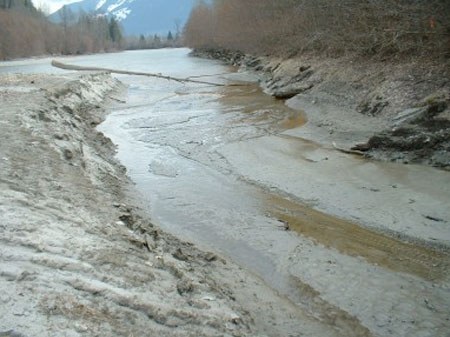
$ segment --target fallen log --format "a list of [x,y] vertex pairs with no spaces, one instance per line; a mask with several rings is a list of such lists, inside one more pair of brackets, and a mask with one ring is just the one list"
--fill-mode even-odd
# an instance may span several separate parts
[[51,65],[57,68],[68,70],[87,71],[98,71],[112,73],[130,75],[144,76],[151,77],[162,78],[160,79],[170,80],[182,83],[189,82],[193,83],[224,87],[225,86],[246,86],[247,84],[232,83],[228,84],[224,84],[206,81],[189,79],[190,78],[177,78],[175,77],[152,73],[131,71],[98,67],[88,66],[81,66],[63,63],[52,59]]

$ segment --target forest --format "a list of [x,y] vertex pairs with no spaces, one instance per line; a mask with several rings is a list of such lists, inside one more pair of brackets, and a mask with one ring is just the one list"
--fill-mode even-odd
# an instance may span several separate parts
[[185,28],[185,42],[189,47],[198,48],[227,49],[262,55],[293,56],[308,53],[333,57],[345,54],[351,54],[361,57],[399,58],[422,57],[437,59],[450,58],[450,6],[448,0],[342,0],[338,1],[322,0],[214,0],[210,2],[201,1],[193,11]]
[[30,0],[0,0],[0,59],[10,59],[30,56],[54,54],[81,54],[117,50],[123,48],[123,38],[120,26],[116,20],[87,14],[78,15],[76,20],[70,12],[63,12],[60,24],[50,23],[44,13],[36,9]]
[[[237,50],[245,53],[289,57],[306,53],[335,57],[352,54],[357,56],[399,59],[425,57],[429,60],[450,59],[450,7],[447,0],[342,0],[338,1],[320,0],[214,0],[206,1],[200,0],[184,28],[183,39],[185,45],[192,48]],[[0,0],[0,59],[10,59],[37,55],[60,54],[80,54],[129,49],[156,48],[180,45],[180,38],[169,33],[168,37],[148,36],[124,38],[119,23],[114,19],[86,14],[62,12],[60,24],[49,22],[44,14],[35,8],[30,0]]]

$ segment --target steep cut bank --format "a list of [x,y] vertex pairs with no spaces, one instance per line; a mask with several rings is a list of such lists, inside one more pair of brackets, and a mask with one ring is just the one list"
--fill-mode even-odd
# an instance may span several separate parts
[[114,159],[115,149],[112,142],[94,129],[101,122],[105,112],[102,107],[105,100],[113,101],[122,86],[108,74],[94,74],[55,76],[6,74],[0,78],[0,336],[257,336],[295,335],[300,330],[304,336],[340,336],[334,327],[320,322],[277,295],[258,279],[232,263],[210,253],[204,252],[159,230],[146,217],[144,212],[135,206],[138,199],[121,165]]
[[304,111],[308,121],[306,125],[296,131],[297,135],[328,146],[333,146],[338,149],[372,158],[405,163],[421,163],[445,169],[450,169],[450,64],[448,60],[423,62],[423,59],[402,63],[398,61],[365,59],[352,57],[322,58],[303,56],[292,58],[268,57],[259,57],[231,51],[212,49],[199,49],[192,53],[197,56],[219,59],[240,67],[241,71],[252,71],[258,74],[261,86],[269,94],[279,99],[287,100],[287,105]]

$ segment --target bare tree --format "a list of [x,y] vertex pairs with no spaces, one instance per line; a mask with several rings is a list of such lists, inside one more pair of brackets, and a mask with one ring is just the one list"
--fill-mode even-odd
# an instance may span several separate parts
[[79,21],[75,20],[75,16],[68,10],[63,13],[63,23],[59,25],[49,22],[46,17],[37,11],[29,0],[21,0],[22,7],[9,9],[9,0],[0,0],[0,9],[0,59],[8,59],[33,55],[54,54],[78,54],[90,52],[101,52],[121,48],[121,34],[119,25],[111,25],[107,18],[81,14]]

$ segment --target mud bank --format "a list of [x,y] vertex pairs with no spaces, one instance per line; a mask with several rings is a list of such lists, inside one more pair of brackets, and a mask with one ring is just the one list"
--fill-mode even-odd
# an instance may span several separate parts
[[114,159],[115,149],[111,141],[95,130],[105,114],[104,102],[116,102],[122,85],[106,73],[58,76],[30,75],[0,75],[0,82],[0,243],[0,336],[296,336],[340,336],[338,330],[331,325],[322,323],[277,295],[256,277],[212,253],[204,252],[156,228],[137,205],[139,199],[125,174],[124,168]]
[[259,76],[260,84],[267,93],[277,98],[287,100],[287,105],[305,111],[308,122],[298,135],[326,145],[334,143],[336,147],[371,158],[404,163],[419,163],[446,169],[450,169],[450,65],[448,60],[443,60],[441,64],[436,64],[419,61],[403,63],[389,60],[363,60],[342,57],[338,58],[318,59],[306,56],[290,59],[251,56],[233,52],[210,50],[194,51],[195,55],[223,60],[230,64],[240,66],[241,70],[256,72]]

